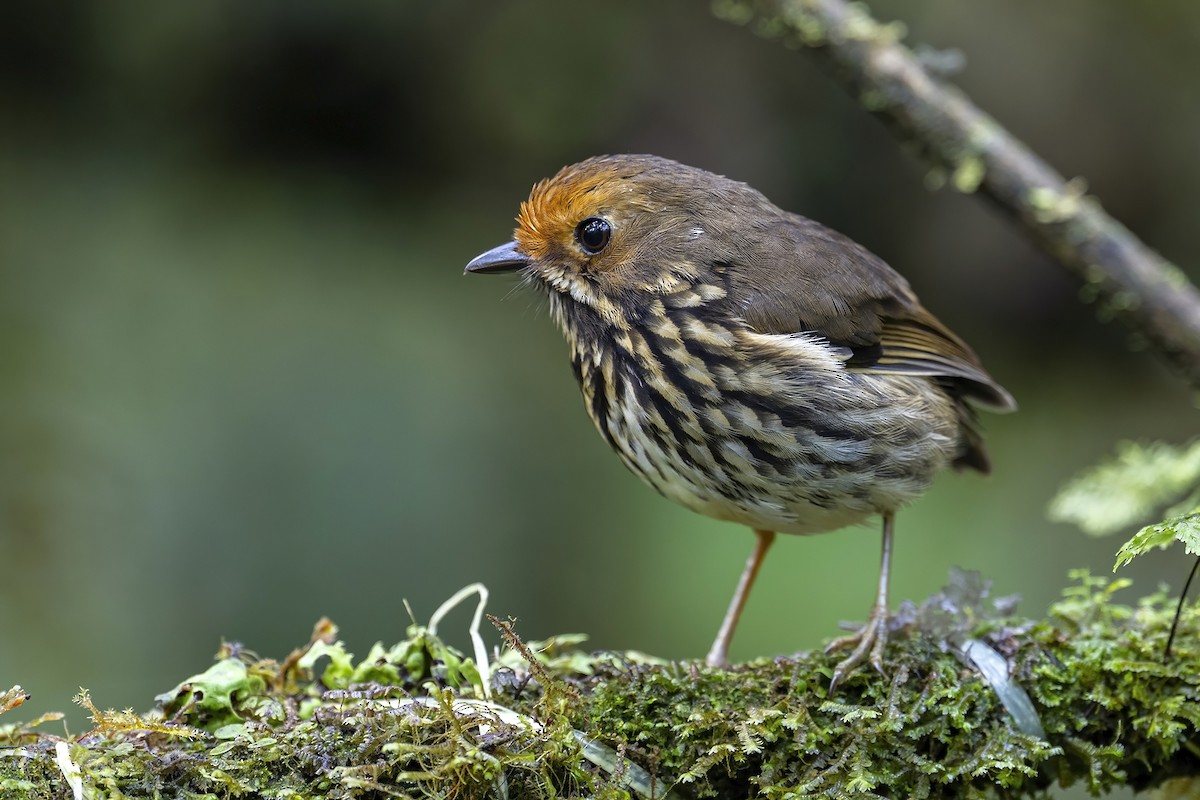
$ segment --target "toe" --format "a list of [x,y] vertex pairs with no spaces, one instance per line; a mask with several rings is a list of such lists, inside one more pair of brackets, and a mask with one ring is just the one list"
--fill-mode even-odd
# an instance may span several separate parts
[[870,654],[870,660],[872,665],[880,674],[884,674],[883,661],[883,657],[887,642],[887,632],[885,626],[881,623],[877,628]]
[[855,634],[837,639],[826,648],[826,653],[852,645],[854,649],[836,666],[830,683],[829,694],[833,693],[837,686],[858,667],[869,660],[872,665],[879,673],[883,674],[883,654],[886,643],[886,630],[882,619],[876,615],[872,615],[867,624]]
[[854,634],[837,638],[828,643],[824,649],[824,653],[828,654],[839,651],[858,644],[861,640],[862,630]]

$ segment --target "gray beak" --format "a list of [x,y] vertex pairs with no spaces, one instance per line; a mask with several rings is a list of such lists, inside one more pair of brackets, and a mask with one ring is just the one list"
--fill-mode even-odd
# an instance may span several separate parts
[[485,252],[472,260],[465,267],[464,274],[473,273],[495,273],[515,271],[530,265],[531,261],[528,257],[520,253],[515,242],[508,242]]

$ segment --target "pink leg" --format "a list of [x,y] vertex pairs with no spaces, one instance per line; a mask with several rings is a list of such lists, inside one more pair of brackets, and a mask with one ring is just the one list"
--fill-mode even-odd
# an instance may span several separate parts
[[729,648],[737,624],[760,567],[777,534],[773,531],[755,530],[756,542],[754,549],[748,559],[726,614],[706,659],[708,666],[722,667],[727,665]]

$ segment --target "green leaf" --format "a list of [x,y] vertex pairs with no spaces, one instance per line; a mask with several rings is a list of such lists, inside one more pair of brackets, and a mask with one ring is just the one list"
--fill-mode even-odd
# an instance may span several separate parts
[[1118,551],[1114,571],[1138,556],[1153,548],[1164,548],[1176,541],[1182,542],[1187,553],[1200,556],[1200,507],[1191,513],[1170,518],[1159,523],[1142,528]]
[[1074,523],[1090,535],[1106,535],[1143,521],[1156,510],[1196,489],[1200,481],[1200,438],[1180,447],[1159,442],[1147,444],[1128,442],[1120,443],[1115,457],[1076,476],[1055,497],[1049,509],[1051,520]]
[[163,706],[165,714],[172,715],[186,709],[203,721],[200,726],[210,730],[242,722],[242,704],[245,699],[261,695],[266,687],[263,679],[249,671],[245,663],[233,658],[226,658],[216,663],[203,673],[193,676],[170,691],[154,698]]
[[346,650],[344,645],[340,640],[332,644],[316,640],[298,662],[298,666],[305,669],[312,669],[316,662],[323,657],[330,657],[330,662],[322,674],[321,681],[328,689],[343,689],[349,686],[354,672],[353,655]]

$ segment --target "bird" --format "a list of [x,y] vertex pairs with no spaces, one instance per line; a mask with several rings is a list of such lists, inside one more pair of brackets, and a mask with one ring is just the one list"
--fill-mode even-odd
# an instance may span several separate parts
[[811,219],[781,209],[748,184],[654,155],[604,155],[580,161],[537,183],[519,209],[513,239],[470,260],[465,274],[516,273],[547,298],[550,314],[568,343],[571,363],[590,420],[627,468],[662,495],[699,514],[748,526],[756,539],[705,663],[725,667],[732,638],[761,565],[778,533],[809,535],[840,529],[878,516],[882,523],[880,571],[874,603],[861,630],[833,640],[826,652],[850,651],[833,669],[829,693],[867,660],[882,674],[887,635],[888,590],[896,512],[927,489],[943,468],[990,472],[976,410],[1015,411],[1014,398],[988,374],[970,346],[923,307],[907,281],[887,263],[851,239]]

